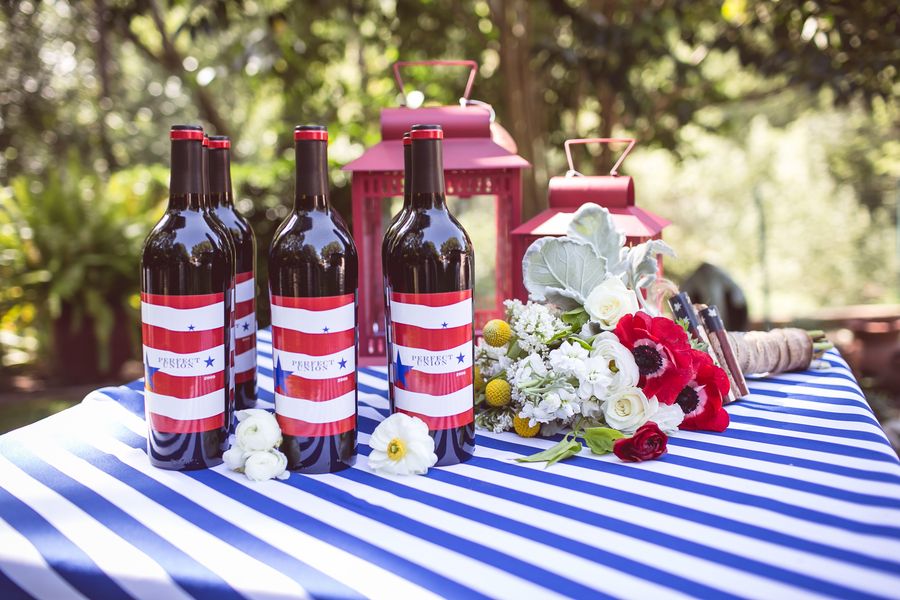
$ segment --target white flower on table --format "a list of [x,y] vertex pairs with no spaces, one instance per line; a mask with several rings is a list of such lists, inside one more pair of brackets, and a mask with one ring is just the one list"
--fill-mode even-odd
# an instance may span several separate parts
[[265,481],[272,478],[285,479],[289,477],[289,473],[286,471],[287,463],[287,457],[278,449],[271,448],[264,451],[254,451],[249,453],[246,458],[244,465],[244,474],[250,479],[254,481]]
[[582,374],[579,378],[578,396],[583,400],[588,400],[593,397],[600,399],[605,397],[613,379],[613,375],[609,368],[608,363],[603,357],[595,356],[591,356],[584,360],[584,370]]
[[631,351],[620,343],[616,335],[610,331],[604,331],[594,338],[590,355],[594,357],[599,357],[606,362],[610,376],[609,391],[611,392],[637,386],[639,381],[640,373]]
[[529,425],[533,426],[537,423],[548,423],[558,420],[566,421],[582,410],[577,396],[570,389],[560,386],[554,387],[538,396],[530,397],[528,401],[523,403],[519,413],[519,417],[529,419]]
[[542,384],[549,372],[541,356],[537,354],[530,354],[510,366],[510,383],[516,388],[522,390]]
[[504,303],[509,313],[509,322],[520,348],[526,352],[546,352],[546,343],[557,334],[567,329],[567,325],[553,313],[548,306],[533,302],[523,304],[518,300],[506,300]]
[[427,425],[421,419],[401,413],[394,413],[379,424],[375,429],[369,440],[371,450],[368,461],[369,467],[376,471],[396,475],[423,474],[438,461],[434,449],[434,439],[429,435]]
[[640,388],[634,387],[619,391],[605,399],[602,405],[604,417],[609,427],[616,429],[625,433],[632,433],[651,418],[658,411],[659,403],[655,397],[648,399]]
[[623,315],[633,313],[639,310],[638,299],[633,290],[628,289],[621,279],[615,276],[608,276],[605,280],[594,288],[588,296],[583,306],[593,322],[597,322],[603,330],[613,330]]
[[287,479],[290,474],[286,471],[287,458],[278,448],[282,442],[282,435],[280,427],[274,414],[261,409],[247,409],[235,413],[239,421],[234,438],[234,443],[223,455],[223,461],[228,469],[243,473],[252,481],[264,481],[272,478]]
[[578,343],[573,343],[565,340],[558,348],[551,351],[548,356],[550,367],[559,374],[579,377],[585,372],[585,360],[590,352]]
[[235,433],[237,443],[243,450],[248,451],[266,450],[278,446],[282,443],[282,434],[276,418],[274,414],[262,409],[248,409],[235,412],[236,416],[239,421]]

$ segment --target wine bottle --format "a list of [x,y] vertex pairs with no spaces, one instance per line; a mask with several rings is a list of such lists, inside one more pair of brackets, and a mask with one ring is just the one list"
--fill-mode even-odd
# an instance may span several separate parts
[[473,345],[474,329],[473,284],[474,252],[468,235],[446,206],[442,153],[443,130],[438,125],[415,125],[411,131],[410,213],[397,233],[388,253],[387,266],[390,301],[393,383],[390,409],[421,418],[428,426],[435,443],[438,465],[448,465],[468,460],[474,452],[474,408]]
[[228,409],[226,413],[226,423],[229,430],[235,425],[233,415],[235,408],[236,385],[235,378],[235,338],[234,334],[235,322],[236,250],[235,242],[229,230],[212,208],[210,180],[210,167],[209,136],[204,133],[202,144],[202,191],[201,206],[208,216],[214,230],[224,243],[232,266],[232,275],[228,293],[231,299],[231,313],[227,324],[229,339],[229,377],[227,381],[228,395]]
[[402,139],[404,163],[403,200],[401,209],[392,219],[385,231],[382,246],[382,268],[384,291],[385,337],[385,343],[388,373],[389,396],[392,396],[393,378],[391,338],[391,330],[389,289],[387,274],[387,264],[390,248],[410,211],[410,192],[409,177],[411,173],[411,145],[410,132],[405,132]]
[[357,431],[357,319],[356,296],[358,281],[358,265],[356,248],[343,220],[329,203],[327,177],[327,131],[324,126],[309,125],[295,127],[296,184],[293,209],[276,231],[269,253],[269,282],[272,318],[273,362],[275,374],[275,410],[283,435],[282,451],[288,456],[288,469],[309,473],[322,473],[342,470],[353,465],[356,457]]
[[256,357],[256,338],[257,324],[255,311],[256,305],[255,273],[256,269],[256,242],[250,223],[235,210],[230,170],[230,139],[226,136],[210,136],[208,145],[209,159],[209,184],[210,188],[209,207],[228,231],[235,246],[235,323],[234,327],[235,381],[235,409],[240,410],[255,407],[257,398]]
[[141,303],[143,350],[145,373],[145,409],[149,429],[148,452],[151,464],[165,469],[186,470],[213,466],[222,462],[231,412],[228,395],[230,342],[228,325],[232,309],[229,289],[234,275],[227,244],[203,205],[202,129],[198,126],[176,125],[171,128],[171,166],[169,203],[165,213],[145,239],[141,261]]

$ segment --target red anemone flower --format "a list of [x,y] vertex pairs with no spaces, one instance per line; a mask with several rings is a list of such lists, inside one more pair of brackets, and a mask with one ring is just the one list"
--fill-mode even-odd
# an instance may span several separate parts
[[653,317],[643,312],[638,312],[632,315],[625,315],[619,321],[614,331],[620,342],[631,351],[640,372],[639,385],[648,398],[655,396],[659,402],[669,405],[673,404],[680,393],[692,378],[694,374],[692,363],[690,343],[685,329],[670,319],[662,317]]
[[728,412],[723,408],[723,398],[728,395],[729,381],[725,371],[714,364],[712,359],[707,353],[697,350],[692,350],[692,354],[695,376],[682,390],[678,395],[676,401],[685,413],[685,417],[679,429],[694,430],[704,430],[722,432],[728,427],[730,420]]

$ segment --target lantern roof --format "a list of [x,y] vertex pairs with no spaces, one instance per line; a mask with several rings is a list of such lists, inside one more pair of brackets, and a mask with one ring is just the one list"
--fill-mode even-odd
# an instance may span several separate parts
[[[621,207],[609,207],[608,209],[618,230],[629,238],[652,238],[657,236],[672,222],[636,206],[632,205]],[[513,230],[512,235],[553,236],[564,236],[577,208],[551,208],[543,211],[533,218]]]
[[469,104],[460,106],[448,106],[417,108],[388,108],[381,111],[381,129],[382,141],[369,148],[358,158],[342,168],[347,171],[397,172],[403,170],[402,135],[414,125],[421,123],[436,123],[441,125],[444,133],[443,152],[445,170],[477,170],[522,169],[531,166],[526,160],[518,155],[516,146],[510,135],[501,127],[492,121],[492,111],[488,105]]

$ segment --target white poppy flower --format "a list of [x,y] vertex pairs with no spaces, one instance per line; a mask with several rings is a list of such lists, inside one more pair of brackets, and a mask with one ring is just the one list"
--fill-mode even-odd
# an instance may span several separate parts
[[253,451],[248,453],[244,465],[244,472],[247,477],[254,481],[265,481],[273,478],[284,479],[288,478],[290,474],[286,471],[287,463],[287,458],[282,452],[276,449],[270,448],[263,451]]
[[370,452],[368,466],[375,471],[396,475],[423,474],[438,461],[434,449],[434,439],[429,435],[427,425],[421,419],[401,413],[394,413],[379,424],[375,429],[369,440]]
[[282,441],[281,430],[274,414],[262,409],[248,409],[235,412],[239,421],[235,433],[237,443],[243,450],[249,452],[267,450],[281,445]]
[[602,406],[605,420],[610,427],[626,433],[632,433],[647,421],[657,412],[659,404],[655,397],[648,399],[640,388],[634,387],[619,391],[605,400]]
[[631,351],[620,343],[616,335],[609,331],[604,331],[594,338],[591,353],[591,357],[600,357],[607,363],[611,379],[609,386],[610,392],[637,386],[640,377],[640,373]]
[[603,282],[595,287],[587,297],[584,306],[592,321],[597,322],[605,331],[614,329],[620,318],[626,314],[630,314],[639,310],[638,300],[633,290],[628,289],[622,281],[617,276],[608,276]]

